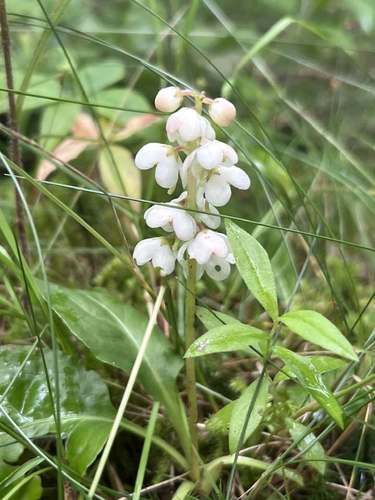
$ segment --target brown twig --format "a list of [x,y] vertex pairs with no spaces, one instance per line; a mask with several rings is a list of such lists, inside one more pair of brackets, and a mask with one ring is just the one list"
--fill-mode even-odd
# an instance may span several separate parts
[[[11,54],[11,46],[5,0],[0,0],[0,17],[1,39],[7,88],[13,91],[14,87]],[[16,214],[16,225],[18,234],[20,241],[20,245],[23,255],[27,259],[29,254],[24,217],[24,212],[20,196],[16,188],[15,194]],[[16,133],[10,136],[9,143],[9,159],[13,162],[22,168],[22,158],[20,144]],[[16,105],[15,96],[13,92],[8,92],[8,123],[10,129],[17,133],[18,131]]]

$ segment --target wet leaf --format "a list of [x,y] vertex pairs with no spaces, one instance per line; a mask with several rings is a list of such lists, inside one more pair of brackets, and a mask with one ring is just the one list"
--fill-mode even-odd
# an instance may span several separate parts
[[212,353],[227,352],[239,350],[248,350],[249,345],[253,345],[258,349],[259,342],[267,341],[267,333],[259,329],[236,322],[226,325],[219,326],[210,330],[205,334],[200,337],[191,345],[186,353],[185,357],[197,357]]
[[[121,302],[104,292],[77,290],[51,285],[51,299],[54,310],[73,335],[77,337],[100,361],[128,372],[132,367],[145,332],[148,319],[129,305]],[[170,344],[161,331],[155,327],[147,348],[138,376],[138,380],[153,397],[165,405],[171,420],[179,430],[184,423],[184,417],[181,413],[180,401],[176,384],[176,378],[182,366],[182,360],[174,354]]]
[[343,428],[343,422],[342,409],[332,393],[324,383],[320,374],[311,362],[303,357],[281,346],[276,346],[274,349],[274,354],[282,360],[287,367],[287,369],[291,371],[304,389],[319,403],[336,422],[339,427]]
[[[58,359],[59,370],[61,418],[61,426],[64,433],[69,434],[80,422],[85,421],[86,431],[92,425],[92,441],[88,443],[81,439],[81,468],[85,469],[83,463],[89,455],[85,449],[89,445],[91,452],[90,459],[86,462],[85,466],[89,465],[103,446],[103,442],[94,431],[98,424],[91,424],[89,417],[105,417],[112,418],[114,413],[109,397],[108,389],[97,373],[93,371],[87,371],[77,363],[75,359],[59,353]],[[6,411],[29,437],[39,437],[51,432],[55,432],[55,425],[52,407],[42,360],[39,351],[34,351],[17,377],[12,387],[6,396],[3,405]],[[0,393],[3,394],[7,386],[14,376],[31,347],[24,346],[15,348],[3,348],[0,352]],[[51,351],[45,349],[44,353],[54,400],[56,400],[53,355]],[[1,431],[0,436],[0,449],[8,450],[8,458],[14,444],[14,438]]]

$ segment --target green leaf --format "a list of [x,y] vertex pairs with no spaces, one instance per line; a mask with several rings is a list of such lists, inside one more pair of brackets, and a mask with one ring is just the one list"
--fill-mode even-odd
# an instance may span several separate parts
[[[43,112],[40,125],[41,145],[48,151],[52,151],[54,147],[64,139],[71,130],[75,118],[79,112],[80,106],[74,105],[67,103],[61,102],[46,107]],[[52,137],[46,137],[48,136],[54,136]]]
[[29,479],[27,477],[21,480],[6,491],[2,492],[2,500],[38,500],[42,497],[43,491],[42,487],[41,478],[37,475],[35,475]]
[[301,385],[327,412],[336,422],[342,429],[343,423],[342,410],[340,406],[331,391],[326,386],[323,381],[321,376],[312,363],[303,357],[281,346],[274,346],[274,354],[282,360],[287,367],[294,375]]
[[325,458],[326,458],[324,448],[313,433],[309,431],[308,427],[298,422],[288,419],[287,418],[287,423],[290,434],[294,441],[298,442],[297,446],[300,451],[303,452],[305,458],[312,467],[317,470],[320,474],[324,475],[326,467]]
[[[111,145],[109,149],[104,149],[100,152],[99,159],[99,169],[102,180],[105,187],[109,192],[117,194],[124,194],[136,198],[141,198],[142,182],[140,170],[135,165],[133,156],[129,150],[121,146]],[[136,209],[140,209],[140,203],[133,202]]]
[[212,353],[227,352],[239,350],[248,349],[249,345],[254,345],[258,350],[258,343],[267,340],[267,333],[253,327],[242,324],[238,322],[220,326],[208,331],[208,332],[197,339],[189,348],[184,357],[196,357]]
[[91,465],[105,444],[112,426],[112,421],[93,421],[82,419],[73,429],[69,436],[66,445],[66,457],[71,468],[80,475],[84,475],[88,466]]
[[242,324],[241,322],[227,314],[218,311],[214,311],[202,306],[198,306],[196,309],[196,313],[198,318],[203,324],[208,331],[216,327],[222,326],[224,324],[237,323]]
[[[234,403],[231,416],[229,430],[229,448],[231,453],[235,452],[238,446],[242,430],[244,426],[249,406],[252,403],[259,380],[255,380]],[[256,429],[262,421],[266,409],[269,386],[269,380],[265,376],[261,382],[260,388],[252,408],[252,411],[246,429],[243,442],[245,443],[246,441]]]
[[278,317],[278,307],[275,283],[270,261],[267,253],[255,238],[232,222],[227,220],[226,225],[227,233],[239,272],[249,289],[255,297],[274,320]]
[[232,401],[226,405],[215,413],[215,414],[210,417],[207,423],[208,427],[212,432],[216,433],[225,434],[225,435],[229,433],[229,428],[233,410],[236,401]]
[[[148,320],[134,308],[121,302],[104,292],[69,289],[55,285],[50,285],[51,301],[54,311],[68,328],[72,334],[85,344],[88,348],[100,361],[128,372],[132,367],[142,341]],[[176,383],[177,376],[182,366],[183,362],[173,351],[170,344],[161,331],[155,327],[147,348],[138,376],[138,380],[153,397],[165,405],[171,420],[178,432],[184,433],[186,422],[182,409]]]
[[[110,401],[107,387],[96,372],[84,370],[75,360],[59,352],[58,358],[60,391],[60,414],[62,431],[67,434],[80,422],[92,417],[106,417],[112,420],[114,411]],[[42,360],[39,352],[35,351],[30,356],[22,371],[18,375],[4,401],[3,405],[6,411],[29,437],[39,437],[51,432],[55,432],[55,425],[52,407]],[[14,348],[3,348],[0,352],[0,393],[3,394],[9,383],[18,371],[30,348],[25,346]],[[53,355],[52,351],[45,349],[44,354],[54,399],[55,400],[54,368]],[[13,446],[15,439],[1,431],[0,436],[0,449],[7,449],[9,444]],[[97,440],[90,443],[91,448],[96,447],[96,453],[100,451],[103,443]],[[82,448],[84,454],[84,444]]]
[[79,73],[79,77],[84,87],[87,94],[91,96],[101,90],[106,88],[123,79],[125,75],[125,65],[117,59],[106,59],[89,65],[88,65],[80,69]]
[[82,419],[73,429],[69,436],[66,445],[66,457],[71,468],[80,475],[84,475],[87,469],[94,461],[105,444],[112,426],[112,421],[105,422],[93,421]]
[[350,360],[358,361],[358,359],[350,343],[341,333],[336,326],[318,312],[307,310],[300,310],[298,311],[291,311],[281,316],[280,320],[292,331],[296,333],[306,340],[312,343],[320,346]]
[[114,89],[108,89],[100,91],[92,101],[98,104],[104,104],[109,106],[125,108],[138,111],[136,112],[115,110],[103,108],[98,108],[98,113],[102,116],[111,120],[115,119],[120,124],[124,125],[129,119],[140,115],[139,111],[148,112],[152,110],[148,102],[143,95],[133,90],[125,88],[121,89],[117,88]]
[[[345,360],[337,358],[326,356],[304,356],[304,358],[310,362],[321,375],[327,372],[336,370],[344,367],[347,363]],[[277,383],[287,379],[294,377],[294,373],[285,365],[282,372],[280,371],[273,380]]]

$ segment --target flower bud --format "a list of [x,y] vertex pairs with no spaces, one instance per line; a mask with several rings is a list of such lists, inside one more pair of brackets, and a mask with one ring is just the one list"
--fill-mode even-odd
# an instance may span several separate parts
[[160,90],[157,94],[155,98],[155,106],[157,110],[164,112],[170,113],[176,111],[181,105],[184,97],[180,94],[180,90],[178,87],[170,86]]
[[223,98],[215,98],[209,106],[209,114],[213,121],[218,125],[224,127],[228,126],[232,122],[233,122],[236,116],[236,109],[234,105],[229,101]]
[[185,144],[197,140],[201,141],[204,140],[215,140],[215,133],[208,120],[200,115],[195,109],[184,107],[174,113],[167,119],[166,128],[168,139],[172,142],[177,142],[180,144]]

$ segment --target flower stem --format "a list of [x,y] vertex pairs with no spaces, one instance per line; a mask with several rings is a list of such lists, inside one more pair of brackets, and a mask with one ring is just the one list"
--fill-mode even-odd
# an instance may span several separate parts
[[[186,388],[188,400],[188,419],[191,438],[191,476],[194,481],[198,481],[200,472],[199,465],[198,439],[197,432],[198,411],[197,402],[195,360],[194,358],[186,358]],[[194,325],[195,321],[196,281],[196,262],[193,258],[188,260],[188,272],[187,281],[185,322],[186,320],[185,341],[186,351],[195,339],[195,329]]]
[[[198,436],[197,431],[198,411],[197,400],[196,383],[195,358],[186,358],[185,362],[186,372],[186,389],[188,400],[188,420],[191,439],[191,452],[190,456],[191,468],[191,477],[194,481],[198,481],[200,476],[199,461]],[[194,259],[189,259],[187,265],[187,288],[185,298],[185,345],[186,351],[195,340],[195,323],[196,301],[196,284],[197,264]],[[188,197],[187,202],[188,208],[196,209],[196,181],[191,171],[188,176]]]

